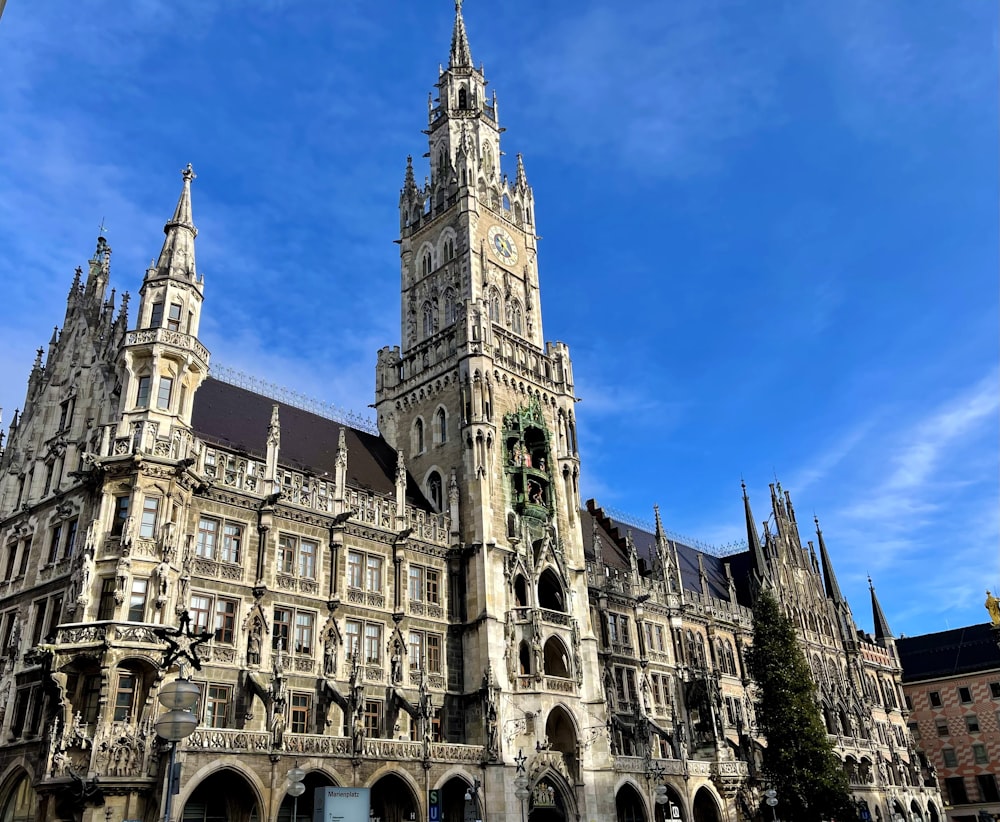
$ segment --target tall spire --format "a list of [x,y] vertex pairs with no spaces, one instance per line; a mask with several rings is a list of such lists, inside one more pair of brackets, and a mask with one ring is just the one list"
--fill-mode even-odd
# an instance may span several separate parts
[[472,68],[473,64],[468,39],[462,14],[462,6],[463,0],[456,0],[455,5],[456,12],[451,45],[449,68]]
[[758,575],[761,579],[767,576],[767,565],[761,545],[759,535],[757,531],[748,496],[746,490],[745,482],[741,481],[741,486],[743,494],[747,532],[749,544],[751,548],[753,561]]
[[823,535],[818,521],[818,517],[814,517],[820,552],[821,563],[826,595],[836,603],[841,603],[844,599],[834,572],[833,566],[828,554]]
[[191,200],[191,183],[196,176],[190,163],[182,172],[183,186],[173,217],[164,225],[165,240],[155,267],[155,277],[167,276],[195,281],[196,277],[194,247],[194,240],[197,235],[197,230],[193,223]]
[[876,640],[885,640],[894,638],[884,613],[880,605],[870,575],[868,579],[870,590],[872,603],[874,627],[874,635]]

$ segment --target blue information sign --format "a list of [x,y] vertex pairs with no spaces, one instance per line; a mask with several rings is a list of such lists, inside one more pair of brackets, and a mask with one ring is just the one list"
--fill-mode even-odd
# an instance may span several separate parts
[[428,791],[428,818],[429,822],[441,822],[442,818],[441,795],[441,790],[433,789]]

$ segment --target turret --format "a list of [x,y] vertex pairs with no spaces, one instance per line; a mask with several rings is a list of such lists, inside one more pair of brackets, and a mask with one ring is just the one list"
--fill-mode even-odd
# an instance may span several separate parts
[[748,541],[751,551],[755,581],[762,586],[766,584],[770,576],[769,567],[762,547],[747,493],[745,482],[741,482]]
[[871,577],[869,575],[868,579],[872,605],[875,642],[890,652],[894,658],[896,655],[895,644],[894,637],[890,628],[886,617],[876,594]]

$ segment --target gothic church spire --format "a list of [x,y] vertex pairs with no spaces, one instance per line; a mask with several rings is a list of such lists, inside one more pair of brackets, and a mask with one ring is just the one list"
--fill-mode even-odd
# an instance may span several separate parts
[[872,603],[875,639],[883,644],[885,640],[890,640],[894,638],[883,610],[879,602],[870,575],[868,578]]
[[196,281],[194,240],[198,232],[193,223],[191,200],[191,182],[196,176],[190,163],[182,172],[183,188],[172,217],[164,226],[165,239],[158,259],[153,270],[147,273],[147,277],[167,277]]
[[456,13],[451,45],[449,68],[473,68],[472,58],[464,21],[462,14],[462,6],[463,0],[456,0],[455,5]]
[[839,604],[844,601],[838,582],[835,575],[832,563],[829,557],[822,531],[819,525],[818,517],[814,517],[820,552],[820,558],[826,594],[828,598]]

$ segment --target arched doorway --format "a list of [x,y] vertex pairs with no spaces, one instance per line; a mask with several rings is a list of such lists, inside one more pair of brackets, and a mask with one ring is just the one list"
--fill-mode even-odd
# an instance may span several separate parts
[[420,818],[420,810],[417,798],[409,784],[397,774],[387,774],[376,781],[371,787],[371,810],[373,817],[379,818],[383,822],[409,822]]
[[550,771],[542,775],[535,783],[531,790],[528,801],[529,807],[527,822],[567,822],[576,816],[567,807],[565,782],[556,774]]
[[336,782],[323,771],[314,771],[307,774],[302,781],[306,788],[296,803],[294,798],[286,793],[278,812],[276,822],[312,822],[313,816],[313,800],[316,788],[336,786]]
[[575,779],[577,775],[577,737],[575,724],[566,709],[557,705],[549,714],[546,721],[545,731],[547,743],[550,749],[562,753],[569,774]]
[[719,806],[715,797],[709,789],[702,787],[695,794],[693,805],[693,814],[694,822],[721,822],[721,815]]
[[656,822],[674,822],[674,820],[686,820],[683,803],[678,792],[668,784],[664,783],[666,794],[667,802],[660,804],[656,804],[654,810],[654,815]]
[[39,804],[39,800],[28,775],[23,773],[8,782],[0,800],[0,822],[33,822]]
[[[466,813],[467,809],[474,814],[472,818],[483,819],[482,797],[473,797],[471,791],[472,781],[455,775],[445,783],[441,789],[442,822],[464,822],[468,817]],[[471,797],[467,802],[466,798],[467,794]]]
[[616,810],[617,822],[645,822],[646,818],[645,806],[639,793],[634,785],[626,783],[619,790],[616,795]]
[[256,791],[243,775],[230,768],[222,768],[209,776],[197,786],[185,803],[180,819],[184,822],[257,822],[262,816],[258,803]]

